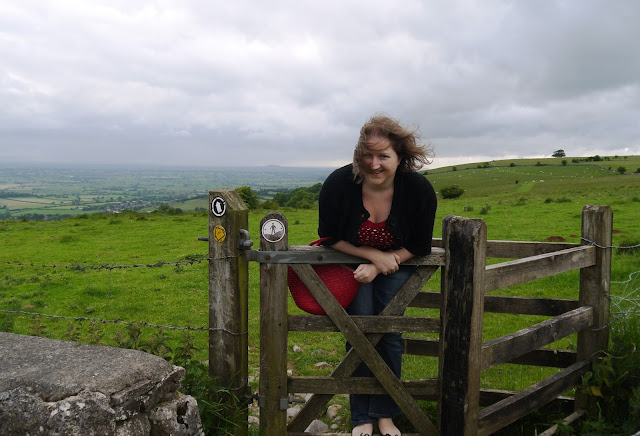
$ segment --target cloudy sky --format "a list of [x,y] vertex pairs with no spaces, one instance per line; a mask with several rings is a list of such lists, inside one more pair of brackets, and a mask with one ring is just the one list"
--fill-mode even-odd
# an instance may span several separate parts
[[277,165],[290,166],[333,166],[349,161],[361,124],[375,112],[385,112],[409,126],[419,126],[422,136],[435,150],[434,166],[502,158],[547,157],[560,147],[570,156],[640,154],[640,0],[503,1],[433,0],[212,1],[208,0],[0,0],[0,165],[15,162],[229,166]]

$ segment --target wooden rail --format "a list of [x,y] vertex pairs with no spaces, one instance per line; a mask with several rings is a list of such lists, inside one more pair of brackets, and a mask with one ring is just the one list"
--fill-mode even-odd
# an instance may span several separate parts
[[[378,317],[348,316],[309,265],[329,263],[359,264],[367,261],[323,247],[288,246],[286,217],[278,213],[266,214],[260,227],[276,219],[283,227],[283,238],[270,241],[262,234],[259,250],[244,251],[245,261],[260,262],[260,367],[259,398],[261,435],[301,435],[310,422],[325,410],[327,404],[335,394],[371,393],[392,395],[420,435],[486,435],[496,432],[579,385],[582,375],[589,370],[597,352],[607,348],[611,250],[607,248],[611,244],[612,214],[608,206],[584,206],[581,237],[597,245],[536,242],[488,241],[483,220],[448,216],[443,221],[443,239],[434,239],[432,254],[406,262],[418,266],[415,273]],[[287,377],[287,336],[290,331],[341,332],[353,347],[328,377]],[[438,358],[438,377],[416,380],[397,380],[373,347],[387,332],[436,333],[438,338],[403,338],[404,353]],[[480,372],[499,365],[515,364],[560,368],[558,372],[519,392],[480,389]],[[503,288],[566,272],[580,270],[578,299],[516,297],[487,294]],[[551,318],[487,342],[482,342],[483,312],[547,316]],[[287,265],[296,272],[326,312],[326,316],[288,314]],[[287,423],[286,411],[291,393],[313,393],[300,413]],[[543,348],[575,332],[578,336],[577,351]],[[418,399],[438,402],[438,423],[432,423],[416,403]],[[590,405],[588,399],[577,392],[575,402],[575,412],[566,418],[567,423],[578,419]],[[439,309],[440,317],[402,316],[407,307]],[[441,292],[425,292],[420,289],[441,268]],[[362,361],[374,372],[375,378],[350,377]],[[489,257],[508,260],[487,266]]]
[[[351,264],[371,263],[370,261],[354,256],[339,252],[330,248],[315,246],[292,246],[286,251],[274,251],[262,250],[258,251],[252,250],[247,253],[248,260],[258,262],[262,264]],[[403,264],[410,265],[424,265],[439,266],[444,264],[444,250],[440,248],[435,247],[430,255],[426,256],[418,256],[408,260]]]
[[593,322],[593,308],[585,306],[566,313],[511,334],[483,343],[480,367],[485,370],[500,364],[510,362],[530,352],[577,332],[592,326]]
[[486,266],[483,292],[487,292],[566,272],[594,265],[596,260],[595,246],[581,246],[544,254],[523,258],[517,260]]
[[479,414],[478,429],[471,434],[488,435],[512,423],[553,400],[563,393],[580,384],[581,378],[591,367],[591,361],[581,361],[516,394],[483,409]]

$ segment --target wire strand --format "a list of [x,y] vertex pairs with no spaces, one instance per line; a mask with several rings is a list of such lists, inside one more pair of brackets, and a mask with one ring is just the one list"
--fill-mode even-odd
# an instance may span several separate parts
[[238,258],[244,254],[244,252],[235,255],[231,255],[212,258],[204,256],[196,259],[187,259],[175,261],[160,261],[150,264],[141,264],[119,265],[110,264],[90,265],[67,265],[41,264],[18,262],[14,261],[0,260],[0,263],[9,265],[25,267],[48,268],[58,268],[76,270],[109,270],[135,268],[154,268],[167,265],[174,266],[182,266],[191,265],[208,261],[228,260],[229,259]]
[[117,319],[113,320],[108,320],[99,318],[81,317],[75,316],[77,317],[59,315],[45,314],[37,312],[32,312],[17,310],[10,310],[0,309],[1,314],[2,313],[16,314],[34,316],[39,316],[57,319],[71,320],[79,322],[84,322],[107,323],[149,327],[177,330],[202,331],[221,331],[235,336],[239,336],[248,334],[248,331],[240,332],[234,332],[225,328],[213,327],[174,326],[170,325],[155,324],[141,321],[137,322],[130,322]]
[[595,247],[603,249],[608,249],[612,248],[619,249],[631,249],[640,248],[640,244],[633,245],[629,246],[622,246],[608,245],[604,246],[597,243],[593,241],[583,237],[581,237],[581,240],[589,245],[595,246]]

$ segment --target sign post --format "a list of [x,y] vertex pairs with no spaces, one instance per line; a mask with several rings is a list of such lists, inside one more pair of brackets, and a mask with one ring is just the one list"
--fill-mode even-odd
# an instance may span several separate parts
[[[248,210],[241,198],[235,191],[209,191],[209,314],[209,375],[216,378],[219,385],[230,390],[240,401],[244,401],[245,395],[249,394],[248,377],[248,263],[244,252],[239,243],[242,231],[248,229]],[[247,435],[247,406],[238,415],[238,426],[235,435]]]

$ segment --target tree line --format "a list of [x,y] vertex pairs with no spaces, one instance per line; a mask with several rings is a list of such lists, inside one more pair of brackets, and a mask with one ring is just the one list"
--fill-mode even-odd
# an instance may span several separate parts
[[256,192],[249,186],[242,186],[235,189],[250,210],[257,209],[266,209],[275,210],[282,207],[287,207],[299,209],[311,209],[317,206],[319,193],[322,186],[321,182],[308,187],[301,187],[286,191],[281,192],[277,192],[271,196],[270,192]]

